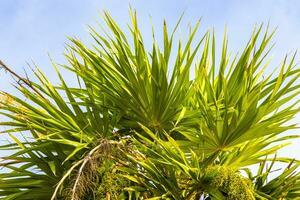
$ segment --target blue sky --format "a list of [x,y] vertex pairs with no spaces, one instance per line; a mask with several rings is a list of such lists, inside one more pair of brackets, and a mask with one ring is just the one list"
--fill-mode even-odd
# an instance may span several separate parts
[[[274,40],[277,44],[271,54],[273,61],[270,66],[274,68],[278,66],[281,59],[286,53],[290,53],[300,47],[300,1],[294,0],[253,0],[249,1],[235,0],[217,0],[192,0],[154,0],[148,1],[101,0],[0,0],[0,59],[12,67],[17,71],[21,73],[26,66],[26,62],[34,61],[49,77],[54,76],[53,69],[49,63],[48,52],[54,60],[62,63],[64,60],[62,55],[67,36],[75,36],[80,38],[88,43],[90,41],[87,32],[87,24],[94,25],[96,20],[100,20],[99,16],[104,8],[108,10],[119,24],[124,28],[129,20],[128,13],[129,4],[137,10],[139,20],[146,42],[150,42],[147,38],[151,39],[151,27],[149,18],[152,17],[152,23],[159,33],[164,17],[172,27],[184,11],[185,13],[182,24],[179,31],[184,36],[188,23],[194,23],[202,16],[202,31],[211,28],[216,29],[217,37],[221,38],[225,25],[227,25],[229,33],[229,48],[235,52],[241,49],[245,44],[250,35],[255,24],[270,21],[271,27],[278,26],[278,30]],[[10,90],[9,82],[12,80],[2,71],[0,71],[0,90]],[[287,155],[293,155],[300,159],[300,153],[299,142],[285,150],[280,154]]]

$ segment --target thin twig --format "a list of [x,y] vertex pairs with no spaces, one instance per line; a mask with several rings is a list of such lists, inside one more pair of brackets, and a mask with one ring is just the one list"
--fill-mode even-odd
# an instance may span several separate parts
[[117,145],[121,143],[114,141],[104,141],[107,143],[102,142],[97,146],[92,149],[85,157],[74,164],[66,173],[61,179],[58,183],[52,196],[51,200],[55,200],[57,197],[58,192],[60,188],[69,175],[71,174],[73,170],[79,166],[80,166],[79,170],[76,177],[76,180],[73,187],[72,188],[72,198],[70,199],[75,200],[76,198],[76,190],[80,179],[84,169],[86,165],[91,159],[94,153],[105,145],[107,144],[112,145]]
[[55,188],[54,192],[51,198],[51,200],[55,200],[57,196],[58,191],[61,186],[64,182],[65,180],[77,166],[78,166],[85,160],[80,160],[74,164],[61,179],[58,183],[56,187]]
[[21,82],[22,82],[28,86],[30,88],[37,94],[43,98],[45,97],[34,87],[32,85],[29,80],[24,78],[19,75],[8,66],[0,60],[0,67],[1,67],[7,72],[17,79],[17,84],[21,85],[20,81]]
[[119,142],[111,141],[106,141],[105,139],[103,143],[103,141],[97,146],[92,149],[84,159],[83,163],[82,163],[80,168],[77,174],[77,176],[73,187],[72,188],[72,195],[71,200],[76,200],[76,193],[78,184],[83,172],[86,165],[92,158],[93,154],[99,149],[103,148],[103,146],[108,144],[110,145],[117,144],[118,146]]
[[76,180],[72,189],[72,195],[71,200],[75,200],[76,194],[77,185],[78,185],[81,175],[83,172],[84,168],[86,165],[90,160],[94,152],[103,146],[102,143],[101,144],[97,146],[89,152],[89,153],[84,159],[83,163],[82,163],[76,178]]

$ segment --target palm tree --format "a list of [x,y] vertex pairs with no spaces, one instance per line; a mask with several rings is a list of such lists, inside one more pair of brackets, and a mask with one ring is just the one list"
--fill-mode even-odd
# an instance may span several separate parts
[[[161,49],[153,36],[152,51],[146,50],[137,22],[136,13],[131,11],[130,37],[125,35],[109,14],[105,12],[103,17],[108,29],[102,34],[90,26],[90,33],[95,42],[91,49],[75,38],[71,38],[65,55],[69,63],[62,65],[52,62],[60,81],[60,85],[53,85],[35,65],[33,72],[37,81],[22,77],[1,61],[0,65],[17,80],[15,85],[20,94],[16,95],[1,91],[1,114],[7,120],[0,122],[12,140],[1,146],[1,150],[9,151],[9,155],[2,157],[0,165],[6,169],[0,173],[0,198],[5,200],[86,199],[172,199],[176,200],[199,199],[298,199],[300,195],[299,161],[285,157],[277,157],[275,153],[300,135],[282,135],[283,132],[298,128],[289,121],[300,111],[298,104],[300,69],[295,65],[296,54],[284,58],[277,74],[269,74],[264,71],[268,66],[268,55],[272,47],[269,43],[274,33],[264,29],[262,25],[255,29],[249,41],[240,55],[230,56],[227,51],[228,42],[226,32],[224,36],[220,59],[216,58],[215,33],[208,30],[199,41],[194,42],[199,23],[192,27],[185,43],[173,39],[181,18],[170,33],[165,21],[163,25],[163,43]],[[69,87],[60,72],[61,67],[73,73],[78,82],[77,87]],[[279,175],[269,179],[270,174],[275,171],[277,163],[284,163],[288,166]],[[259,169],[255,172],[251,171],[251,165],[258,165]],[[190,76],[194,69],[194,76]]]

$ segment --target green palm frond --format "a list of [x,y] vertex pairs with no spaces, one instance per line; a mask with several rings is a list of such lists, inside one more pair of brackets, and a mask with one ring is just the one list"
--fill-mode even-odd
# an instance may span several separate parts
[[202,196],[208,196],[212,199],[226,199],[227,196],[230,199],[254,199],[253,189],[250,181],[240,175],[239,171],[226,166],[222,166],[215,162],[218,155],[213,155],[207,158],[203,155],[198,155],[193,151],[187,152],[183,151],[174,139],[166,134],[167,140],[162,140],[147,128],[142,126],[143,129],[150,139],[148,139],[137,132],[137,139],[133,139],[133,146],[137,148],[134,152],[128,155],[128,160],[131,162],[120,169],[127,173],[127,178],[135,182],[140,186],[139,190],[145,194],[158,199],[172,199],[181,200],[198,199]]
[[[91,27],[91,34],[98,45],[95,49],[88,49],[78,40],[72,39],[71,54],[67,55],[73,71],[93,88],[93,95],[98,104],[104,106],[113,106],[122,113],[120,124],[126,127],[133,128],[138,122],[157,129],[168,129],[172,128],[171,122],[175,120],[175,116],[181,111],[182,107],[188,99],[191,83],[189,76],[191,66],[197,51],[202,41],[202,39],[196,48],[192,50],[191,44],[199,24],[194,28],[186,45],[179,44],[176,61],[171,73],[169,75],[169,62],[173,41],[173,37],[175,29],[169,38],[166,23],[164,23],[164,45],[163,50],[158,49],[158,45],[154,39],[151,53],[149,55],[143,44],[143,40],[137,25],[136,14],[132,12],[132,25],[130,28],[134,45],[132,47],[124,34],[109,15],[105,13],[105,21],[113,34],[106,37],[101,36]],[[96,97],[103,94],[107,97],[107,102],[103,102]]]
[[[260,25],[253,33],[241,54],[232,58],[228,52],[227,32],[224,36],[220,59],[216,58],[217,52],[215,33],[207,30],[197,41],[197,32],[200,22],[190,29],[186,42],[177,41],[175,37],[181,18],[170,33],[166,22],[163,23],[162,33],[163,43],[160,47],[153,34],[151,50],[146,49],[138,24],[135,11],[131,11],[130,35],[126,35],[108,13],[104,12],[104,21],[108,30],[102,34],[90,26],[90,34],[95,43],[90,48],[78,39],[71,38],[65,54],[68,63],[60,66],[71,72],[78,81],[78,86],[69,87],[57,64],[53,63],[59,79],[60,85],[53,85],[38,68],[33,71],[37,82],[23,78],[0,61],[1,66],[17,79],[18,95],[1,92],[0,113],[7,120],[0,123],[12,139],[12,143],[2,145],[0,149],[9,150],[9,155],[2,158],[0,165],[9,171],[0,173],[0,199],[58,199],[70,194],[72,200],[84,197],[95,185],[87,185],[75,194],[79,180],[93,176],[101,189],[101,195],[110,198],[111,193],[103,191],[105,187],[100,183],[105,173],[118,172],[116,176],[126,178],[124,191],[120,192],[118,187],[114,195],[124,199],[198,199],[202,196],[213,199],[249,199],[260,198],[281,198],[283,194],[288,198],[295,198],[299,193],[298,161],[294,161],[281,175],[271,181],[265,180],[271,168],[262,171],[267,162],[291,162],[292,158],[273,158],[277,151],[289,144],[292,139],[299,138],[297,134],[285,136],[281,133],[298,128],[291,121],[299,111],[300,69],[296,67],[296,54],[284,58],[277,73],[268,74],[268,55],[273,46],[269,45],[275,32]],[[98,150],[116,144],[121,144],[127,147],[118,149],[117,156],[106,157]],[[257,177],[243,177],[240,171],[252,165],[260,163],[261,167]],[[87,166],[92,167],[91,173],[84,173]],[[96,160],[102,160],[94,165],[89,165]],[[282,189],[274,191],[280,184]],[[97,168],[105,170],[98,173]],[[113,186],[119,182],[110,182]]]
[[[36,83],[28,80],[28,84],[20,84],[17,88],[26,99],[26,101],[16,96],[2,92],[1,111],[2,115],[11,120],[6,122],[0,122],[1,125],[8,128],[2,133],[9,133],[14,142],[8,145],[0,146],[4,150],[10,150],[11,155],[2,158],[1,166],[7,169],[10,172],[1,174],[1,192],[0,196],[6,196],[6,199],[49,199],[52,195],[57,184],[76,161],[80,160],[91,148],[99,142],[96,138],[112,138],[114,125],[118,119],[118,116],[104,108],[97,106],[91,99],[87,100],[76,98],[64,81],[58,72],[61,82],[61,88],[64,92],[64,97],[60,90],[56,89],[38,69],[35,74],[40,82]],[[26,136],[29,141],[21,141],[17,138],[22,135]],[[24,181],[24,185],[19,183]],[[22,131],[23,134],[17,134]]]
[[[268,35],[268,31],[264,34],[261,43],[256,42],[261,30],[261,26],[259,30],[255,31],[241,56],[235,58],[230,64],[230,60],[227,56],[227,40],[225,36],[220,66],[217,70],[212,63],[215,63],[213,56],[208,57],[208,53],[210,44],[208,39],[206,46],[209,46],[204,51],[195,73],[196,77],[193,86],[193,98],[191,98],[191,107],[201,114],[201,119],[198,123],[198,127],[191,129],[186,125],[191,123],[189,118],[182,122],[182,126],[175,129],[197,145],[203,145],[205,151],[212,152],[219,150],[227,150],[233,147],[245,144],[251,140],[260,140],[263,138],[275,137],[284,131],[296,128],[295,124],[286,125],[299,111],[298,101],[291,103],[293,99],[299,95],[299,84],[295,81],[299,79],[300,73],[299,69],[296,69],[294,64],[295,54],[288,63],[287,58],[285,58],[280,69],[278,77],[271,79],[271,75],[263,79],[264,68],[267,67],[261,64],[269,53],[269,49],[264,52],[273,34]],[[215,49],[213,41],[211,49]]]
[[67,156],[64,151],[62,145],[57,144],[50,142],[40,142],[42,141],[27,142],[21,141],[12,135],[11,136],[15,142],[1,147],[1,151],[9,151],[16,152],[8,156],[2,157],[3,160],[0,165],[4,169],[0,175],[0,197],[6,197],[0,199],[14,199],[18,200],[42,199],[48,199],[54,191],[54,186],[60,179],[63,175],[63,172],[67,170],[71,165],[70,161],[64,162],[64,161]]
[[299,164],[297,164],[292,160],[285,169],[280,171],[280,174],[272,178],[269,177],[278,170],[274,169],[276,165],[276,157],[271,161],[267,163],[267,159],[261,162],[258,169],[257,174],[253,175],[249,170],[248,175],[250,179],[254,184],[254,188],[258,199],[299,199],[300,189],[300,182],[299,175],[300,177],[299,168]]

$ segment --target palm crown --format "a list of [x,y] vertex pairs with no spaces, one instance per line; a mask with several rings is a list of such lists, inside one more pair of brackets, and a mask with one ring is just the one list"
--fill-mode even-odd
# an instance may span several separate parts
[[[263,31],[263,26],[256,28],[241,54],[230,58],[227,51],[227,35],[224,36],[220,60],[216,58],[215,32],[207,31],[199,41],[194,42],[199,24],[191,28],[186,43],[174,39],[180,19],[172,32],[168,31],[165,21],[163,25],[163,43],[160,49],[154,37],[151,51],[146,50],[138,26],[135,12],[131,12],[131,37],[126,36],[106,11],[103,17],[109,31],[102,35],[91,27],[90,32],[95,42],[92,48],[88,48],[80,40],[72,38],[65,55],[68,61],[67,65],[60,65],[53,63],[61,83],[59,86],[54,86],[38,68],[33,70],[38,82],[21,77],[1,62],[1,66],[18,79],[16,87],[21,95],[16,96],[2,91],[1,114],[9,120],[0,123],[14,142],[1,145],[1,150],[12,150],[10,155],[3,157],[0,165],[8,169],[0,174],[0,198],[5,199],[25,200],[34,199],[195,199],[203,198],[212,199],[297,199],[300,194],[300,176],[298,172],[298,161],[288,158],[274,156],[279,149],[289,144],[288,140],[297,138],[298,135],[283,136],[281,133],[298,127],[288,122],[299,112],[298,102],[300,69],[295,67],[296,55],[285,57],[276,76],[265,74],[264,70],[268,65],[267,56],[271,49],[269,44],[274,32]],[[69,87],[57,67],[64,67],[78,77],[78,87]],[[287,162],[287,168],[278,176],[271,180],[267,179],[277,162]],[[250,171],[249,165],[259,164],[259,168],[256,174]],[[173,51],[176,59],[170,60]],[[19,132],[25,132],[22,140]]]

